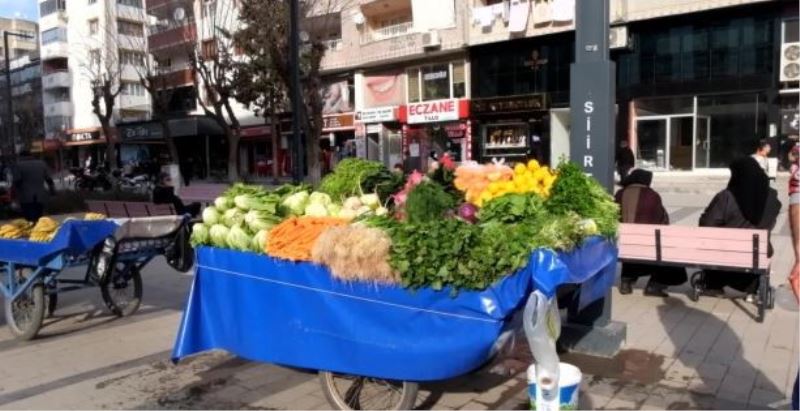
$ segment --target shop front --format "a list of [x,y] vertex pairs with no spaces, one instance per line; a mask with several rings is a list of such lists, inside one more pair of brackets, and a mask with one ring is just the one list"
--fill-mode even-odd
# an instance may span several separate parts
[[415,169],[422,170],[427,170],[434,155],[438,157],[447,152],[456,162],[465,161],[472,159],[472,137],[470,115],[470,103],[468,99],[447,99],[408,104],[407,109],[406,124],[403,128],[403,135],[402,144],[404,156],[404,169],[409,170]]
[[272,176],[273,149],[272,144],[271,128],[267,125],[259,125],[255,126],[244,127],[240,130],[239,153],[239,175],[244,176],[263,177]]
[[119,152],[119,163],[121,167],[139,167],[148,163],[155,159],[159,159],[165,157],[169,157],[168,149],[164,140],[164,134],[160,123],[148,121],[118,124],[117,129],[120,139],[118,148]]
[[93,168],[106,162],[106,139],[101,136],[101,132],[98,127],[93,129],[79,129],[67,131],[63,145],[64,168],[83,168],[90,164]]
[[387,168],[391,168],[399,164],[402,165],[402,132],[401,117],[405,118],[405,106],[389,106],[383,107],[369,108],[357,111],[354,118],[357,123],[357,130],[356,134],[363,147],[364,157],[369,160],[382,162]]
[[528,95],[475,99],[471,100],[471,114],[473,121],[473,127],[476,132],[475,156],[483,163],[494,159],[504,160],[508,163],[526,161],[533,158],[544,164],[554,164],[551,154],[550,143],[548,103],[545,94],[532,94]]
[[344,158],[357,156],[356,129],[353,112],[328,115],[323,115],[323,125],[322,134],[319,142],[322,156],[321,160],[322,164],[322,171],[323,175],[331,171],[337,162]]

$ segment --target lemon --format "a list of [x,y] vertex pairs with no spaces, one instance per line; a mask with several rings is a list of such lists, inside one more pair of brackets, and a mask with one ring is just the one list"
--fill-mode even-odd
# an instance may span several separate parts
[[533,171],[537,170],[540,166],[540,165],[538,161],[534,159],[533,159],[529,161],[527,165],[528,170]]
[[527,170],[524,164],[520,163],[519,163],[515,165],[514,170],[515,174],[518,175],[524,174]]

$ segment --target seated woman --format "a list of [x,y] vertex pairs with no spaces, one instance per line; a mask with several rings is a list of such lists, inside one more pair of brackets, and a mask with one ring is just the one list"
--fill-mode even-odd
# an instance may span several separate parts
[[166,173],[162,173],[159,177],[158,185],[153,189],[151,201],[155,204],[172,204],[178,215],[188,214],[193,218],[197,217],[200,212],[201,204],[196,202],[185,205],[181,199],[175,195],[171,177]]
[[[615,198],[621,209],[621,222],[626,223],[669,225],[669,216],[663,205],[660,195],[650,187],[653,176],[651,172],[640,169],[634,169],[621,182],[622,188],[616,193]],[[623,263],[619,290],[621,294],[628,294],[632,293],[632,287],[639,277],[649,275],[650,279],[645,287],[644,294],[650,296],[667,297],[665,290],[668,286],[680,285],[687,280],[685,269],[681,267],[673,267],[652,265],[636,263]]]
[[[749,156],[735,161],[730,165],[731,175],[727,188],[716,195],[700,217],[699,225],[703,227],[717,227],[759,229],[771,230],[775,226],[781,205],[776,191],[769,186],[769,178],[756,161]],[[743,292],[751,296],[757,292],[759,275],[749,273],[706,270],[703,277],[703,287],[708,295],[722,295],[724,285]],[[772,257],[773,249],[770,241],[767,254]]]

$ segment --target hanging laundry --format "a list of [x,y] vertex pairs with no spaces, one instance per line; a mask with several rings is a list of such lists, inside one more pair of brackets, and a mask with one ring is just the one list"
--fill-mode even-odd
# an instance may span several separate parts
[[574,20],[575,10],[575,0],[554,0],[552,4],[552,20],[559,22],[568,22]]
[[530,2],[527,0],[511,0],[510,9],[509,31],[515,33],[524,32],[527,27],[528,17],[530,13]]

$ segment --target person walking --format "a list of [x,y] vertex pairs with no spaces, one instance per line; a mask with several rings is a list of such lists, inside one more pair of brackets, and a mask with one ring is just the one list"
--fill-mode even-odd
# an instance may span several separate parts
[[760,139],[756,147],[755,152],[751,156],[759,165],[767,175],[769,170],[769,166],[768,157],[771,151],[771,145],[767,139]]
[[[615,195],[615,199],[621,208],[621,222],[627,223],[669,225],[669,216],[658,193],[650,187],[652,182],[653,176],[652,172],[640,169],[634,169],[621,183],[623,187]],[[651,265],[636,263],[623,263],[619,290],[621,294],[631,294],[633,286],[640,276],[651,276],[644,290],[644,295],[662,297],[668,297],[666,291],[667,287],[679,285],[687,281],[686,268]]]
[[49,188],[49,194],[55,195],[55,186],[46,163],[43,160],[32,157],[28,151],[24,150],[19,154],[19,158],[12,172],[12,186],[18,202],[20,206],[23,217],[27,220],[33,222],[37,221],[44,213],[44,208],[48,195],[48,191],[45,190],[45,184]]
[[188,214],[193,218],[198,216],[201,210],[201,203],[195,202],[188,204],[184,204],[180,198],[176,196],[170,175],[166,173],[161,173],[159,177],[158,184],[152,191],[151,198],[152,203],[157,204],[171,204],[178,215]]
[[[798,303],[800,303],[800,163],[800,144],[795,144],[789,152],[788,157],[790,168],[790,175],[788,191],[789,193],[789,220],[794,258],[794,263],[788,278],[789,283]],[[794,384],[792,396],[792,409],[796,410],[800,409],[800,371],[799,371]]]
[[616,154],[616,170],[619,175],[620,183],[626,178],[630,170],[634,168],[635,164],[635,157],[633,152],[629,145],[627,140],[622,140]]
[[[745,157],[734,161],[730,166],[731,175],[727,188],[718,193],[701,215],[699,225],[703,227],[715,227],[761,229],[771,231],[775,226],[781,206],[776,190],[770,187],[768,176],[752,158]],[[710,270],[705,270],[703,277],[703,287],[708,295],[722,295],[726,286],[748,294],[748,298],[753,299],[758,286],[759,274]],[[768,256],[772,256],[773,248],[769,241]]]

